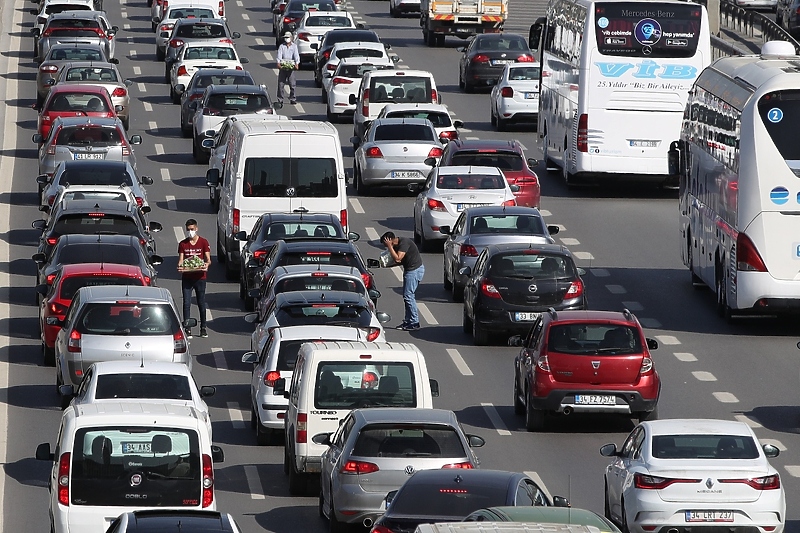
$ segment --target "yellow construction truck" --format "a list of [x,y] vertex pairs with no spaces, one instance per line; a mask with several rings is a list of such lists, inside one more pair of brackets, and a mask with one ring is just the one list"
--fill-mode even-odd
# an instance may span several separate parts
[[500,33],[508,16],[508,0],[421,0],[421,11],[420,24],[423,35],[423,41],[430,47],[443,46],[447,35],[465,39],[480,33]]

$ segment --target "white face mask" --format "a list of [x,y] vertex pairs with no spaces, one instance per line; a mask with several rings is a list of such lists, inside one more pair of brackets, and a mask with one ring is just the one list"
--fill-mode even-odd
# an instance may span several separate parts
[[187,237],[191,239],[195,237],[197,233],[197,231],[195,230],[186,230],[186,233]]
[[291,38],[288,38],[288,37],[284,39],[285,43],[289,44],[291,42]]

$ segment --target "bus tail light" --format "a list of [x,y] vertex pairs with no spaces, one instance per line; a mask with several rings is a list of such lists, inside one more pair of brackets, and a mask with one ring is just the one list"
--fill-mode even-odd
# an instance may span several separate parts
[[745,233],[739,233],[737,237],[736,250],[736,262],[738,271],[763,272],[768,272],[765,264],[763,260],[751,239]]
[[588,114],[581,114],[579,118],[577,136],[577,150],[584,153],[588,152]]

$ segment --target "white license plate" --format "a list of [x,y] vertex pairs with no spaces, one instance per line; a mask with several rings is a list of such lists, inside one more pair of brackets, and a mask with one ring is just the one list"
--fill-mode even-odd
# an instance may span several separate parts
[[455,205],[458,212],[462,211],[467,208],[489,205],[490,204],[478,203],[460,203]]
[[659,141],[647,140],[630,140],[630,147],[640,147],[655,148],[659,146]]
[[122,454],[129,454],[152,453],[151,442],[122,442]]
[[74,160],[104,160],[104,153],[74,153]]
[[537,319],[540,315],[540,313],[530,312],[515,312],[514,317],[515,321],[533,321]]
[[685,522],[733,522],[734,520],[733,511],[685,511]]
[[599,395],[575,395],[575,404],[586,405],[615,405],[616,401],[615,396]]
[[526,92],[524,97],[526,98],[524,99],[536,99],[539,97],[539,93],[535,92]]
[[391,171],[391,178],[402,179],[417,179],[421,177],[420,173],[415,171]]
[[502,59],[498,60],[492,60],[491,63],[493,65],[503,65],[507,64],[514,63],[514,60]]

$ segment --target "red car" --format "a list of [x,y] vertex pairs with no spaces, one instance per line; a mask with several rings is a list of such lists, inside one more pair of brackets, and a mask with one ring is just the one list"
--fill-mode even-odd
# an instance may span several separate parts
[[51,89],[40,110],[38,122],[38,130],[43,139],[47,138],[53,121],[58,117],[90,116],[91,117],[116,117],[116,110],[106,89],[102,86],[82,85],[65,85],[63,86],[55,86]]
[[141,268],[137,266],[103,263],[66,264],[62,267],[51,285],[44,284],[37,286],[36,290],[43,296],[40,309],[40,329],[45,365],[51,366],[55,364],[55,357],[54,346],[56,337],[61,328],[47,323],[48,316],[63,320],[74,296],[81,287],[87,286],[110,285],[137,285],[141,286],[150,285],[151,278],[143,274]]
[[519,190],[514,193],[517,205],[538,208],[540,204],[540,184],[538,176],[531,168],[539,164],[535,159],[526,159],[521,145],[515,140],[510,141],[500,140],[466,140],[456,139],[448,143],[440,160],[439,166],[469,165],[486,166],[494,166],[501,170],[509,184],[519,186]]
[[527,431],[544,430],[547,414],[554,413],[568,415],[572,413],[616,413],[635,417],[640,421],[656,419],[661,383],[649,351],[658,348],[656,340],[646,338],[637,318],[626,309],[622,312],[592,311],[555,311],[551,309],[536,321],[524,339],[519,336],[510,338],[509,344],[523,346],[515,360],[514,407],[516,415],[525,415]]

